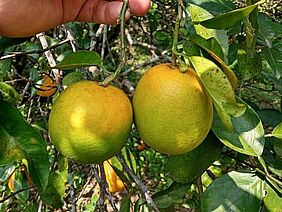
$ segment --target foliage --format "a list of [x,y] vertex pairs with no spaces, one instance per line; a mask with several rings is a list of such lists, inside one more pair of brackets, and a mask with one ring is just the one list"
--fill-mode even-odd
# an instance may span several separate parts
[[[120,26],[107,26],[89,23],[70,23],[53,31],[46,32],[44,37],[52,50],[51,54],[57,65],[52,68],[45,56],[39,40],[34,37],[28,38],[0,38],[0,211],[35,211],[73,210],[90,211],[97,210],[106,211],[117,210],[152,211],[155,206],[161,211],[192,210],[201,211],[279,211],[281,207],[282,185],[282,105],[281,101],[282,87],[282,36],[281,14],[268,7],[269,2],[253,0],[244,2],[227,0],[203,0],[167,1],[153,1],[150,12],[143,18],[132,17],[126,24],[127,45],[125,49],[120,48]],[[69,161],[57,152],[49,139],[47,121],[53,102],[58,96],[62,89],[81,79],[87,79],[103,82],[108,81],[123,89],[131,99],[137,83],[143,73],[156,63],[168,63],[178,63],[180,68],[193,67],[201,78],[211,97],[216,111],[210,133],[203,143],[191,152],[178,156],[164,155],[146,146],[144,150],[138,147],[142,142],[133,124],[126,146],[117,157],[112,158],[111,165],[126,187],[126,191],[111,194],[108,190],[102,164],[83,165]],[[43,72],[59,83],[57,91],[53,96],[42,97],[36,94],[37,84]],[[120,57],[124,52],[127,58]],[[74,38],[69,40],[68,35]]]

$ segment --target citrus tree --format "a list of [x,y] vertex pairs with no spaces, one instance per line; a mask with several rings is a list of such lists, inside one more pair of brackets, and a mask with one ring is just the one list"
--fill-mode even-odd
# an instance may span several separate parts
[[0,207],[1,211],[215,211],[280,211],[282,207],[282,105],[281,101],[282,49],[281,1],[182,0],[174,1],[153,0],[149,14],[141,18],[132,17],[128,22],[123,21],[128,2],[125,0],[120,16],[120,24],[116,26],[101,25],[90,23],[70,23],[29,38],[14,38],[0,37]]

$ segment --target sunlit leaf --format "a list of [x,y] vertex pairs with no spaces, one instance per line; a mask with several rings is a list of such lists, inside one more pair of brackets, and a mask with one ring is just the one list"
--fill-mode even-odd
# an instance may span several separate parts
[[12,103],[17,103],[19,102],[21,98],[18,92],[10,85],[3,82],[0,82],[0,91],[2,94],[4,101],[6,101]]
[[49,164],[47,152],[46,147],[46,143],[38,132],[28,124],[26,123],[21,114],[16,108],[9,103],[0,100],[0,165],[3,165],[12,162],[16,160],[25,159],[28,161],[28,170],[33,182],[39,190],[43,190],[46,186],[48,181],[49,169]]
[[282,205],[282,198],[278,196],[276,192],[268,185],[267,184],[265,188],[266,192],[266,196],[263,200],[264,202],[264,206],[266,209],[266,211],[270,211],[277,212],[281,211]]
[[195,44],[197,45],[209,53],[210,52],[211,52],[222,60],[224,60],[224,56],[223,51],[220,45],[214,37],[207,39],[205,39],[199,35],[193,35],[188,39],[191,41]]
[[196,4],[197,5],[205,9],[214,14],[219,14],[233,10],[235,7],[233,1],[229,0],[185,0],[185,2],[190,3]]
[[[197,34],[203,37],[203,38],[208,39],[214,37],[218,42],[222,48],[224,55],[224,61],[227,62],[228,48],[228,37],[225,31],[223,30],[219,30],[209,29],[201,25],[193,25]],[[198,6],[192,4],[188,4],[187,11],[191,16],[192,21],[194,22],[198,22],[211,18],[215,17],[214,16],[206,10]]]
[[239,21],[244,19],[246,17],[260,4],[264,3],[265,1],[266,0],[262,0],[250,6],[249,6],[231,11],[217,16],[216,17],[205,20],[198,22],[194,22],[197,23],[198,23],[208,28],[215,29],[226,29],[230,28],[234,25]]
[[282,139],[282,121],[280,124],[276,126],[272,132],[272,135],[277,138]]
[[182,182],[189,182],[202,175],[203,172],[208,169],[220,154],[223,147],[222,143],[218,139],[211,131],[205,139],[202,144],[201,144],[196,148],[190,152],[186,154],[173,156],[169,156],[166,166],[165,170],[168,176],[177,181]]
[[134,155],[132,153],[128,148],[124,147],[121,151],[121,155],[122,155],[128,167],[129,167],[135,174],[137,170],[136,161]]
[[55,68],[62,70],[66,70],[84,67],[96,65],[100,65],[101,64],[101,60],[100,56],[97,52],[84,50],[80,50],[82,51],[73,52],[73,53],[67,55]]
[[263,181],[258,177],[252,173],[244,173],[233,171],[224,175],[217,179],[208,187],[203,196],[202,207],[202,212],[208,212],[212,211],[216,212],[231,211],[260,211],[260,206],[263,196]]
[[236,102],[234,91],[232,86],[227,77],[224,73],[216,64],[209,60],[205,58],[196,56],[191,56],[190,60],[192,64],[204,83],[206,88],[212,99],[215,107],[218,113],[220,118],[226,127],[232,132],[233,127],[231,121],[231,116],[236,117],[240,116],[244,113],[245,109],[245,105]]
[[230,132],[223,124],[220,120],[217,114],[215,114],[214,119],[212,126],[212,129],[216,135],[225,145],[234,150],[247,155],[255,156],[259,157],[262,153],[264,148],[265,141],[264,136],[264,131],[263,126],[258,116],[254,110],[241,100],[237,98],[240,103],[246,105],[246,109],[243,115],[239,117],[232,117],[231,120],[234,127],[233,132]]
[[225,74],[230,82],[234,90],[237,88],[237,78],[233,71],[229,68],[223,60],[224,60],[223,55],[220,57],[221,53],[219,51],[215,51],[215,48],[211,48],[210,46],[211,46],[208,41],[212,39],[212,38],[206,41],[208,42],[206,43],[202,41],[201,40],[199,36],[194,36],[189,39],[193,42],[193,43],[199,46],[209,53],[211,57],[217,61],[221,66],[222,70]]

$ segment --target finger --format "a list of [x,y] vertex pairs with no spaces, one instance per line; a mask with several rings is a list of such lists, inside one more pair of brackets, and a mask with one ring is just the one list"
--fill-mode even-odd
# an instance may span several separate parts
[[[84,6],[80,12],[77,18],[77,21],[87,22],[91,22],[109,24],[117,24],[122,6],[123,3],[120,1],[110,1],[112,2],[106,1],[88,1]],[[126,13],[126,20],[130,18],[130,13],[128,10]]]
[[133,15],[139,16],[143,16],[147,13],[150,8],[150,0],[129,0],[129,4],[130,10]]

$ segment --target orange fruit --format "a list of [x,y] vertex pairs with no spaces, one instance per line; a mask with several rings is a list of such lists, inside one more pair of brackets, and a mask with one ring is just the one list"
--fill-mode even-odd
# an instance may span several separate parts
[[45,74],[43,74],[43,78],[36,83],[36,87],[37,89],[36,94],[40,96],[47,97],[51,96],[52,95],[57,91],[57,87],[58,87],[56,83],[49,75]]
[[185,72],[180,72],[179,67],[174,67],[168,64],[160,64],[152,68],[142,76],[137,85],[133,98],[133,103],[135,122],[138,132],[145,143],[157,151],[167,154],[175,155],[187,153],[195,148],[202,142],[209,132],[213,118],[213,109],[211,99],[206,90],[204,85],[199,77],[191,67]]
[[123,91],[111,85],[104,87],[95,82],[85,80],[72,84],[64,90],[54,102],[49,118],[49,131],[52,142],[57,149],[66,157],[75,161],[88,164],[99,163],[116,155],[122,148],[125,144],[131,130],[133,118],[132,106],[128,98]]

